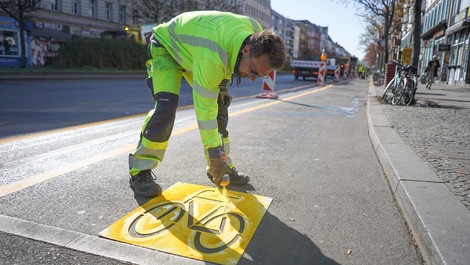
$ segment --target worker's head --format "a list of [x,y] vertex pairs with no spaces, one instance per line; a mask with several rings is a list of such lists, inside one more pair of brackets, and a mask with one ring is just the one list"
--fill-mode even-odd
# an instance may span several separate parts
[[432,59],[433,57],[433,60],[435,60],[437,59],[437,55],[433,55]]
[[286,59],[285,49],[283,41],[274,31],[270,30],[259,32],[250,36],[245,46],[243,47],[242,52],[243,56],[240,62],[239,73],[240,77],[246,77],[254,80],[259,77],[263,77],[274,70],[280,69],[284,66]]

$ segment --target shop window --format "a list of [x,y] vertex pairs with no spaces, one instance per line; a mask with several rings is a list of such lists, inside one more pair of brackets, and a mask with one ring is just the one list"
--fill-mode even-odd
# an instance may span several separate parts
[[460,36],[458,32],[454,35],[454,41],[452,47],[451,53],[451,57],[450,64],[453,65],[457,65],[457,60],[458,48],[459,38]]
[[0,30],[0,56],[7,56],[16,57],[20,56],[19,39],[19,32],[17,31],[4,30]]

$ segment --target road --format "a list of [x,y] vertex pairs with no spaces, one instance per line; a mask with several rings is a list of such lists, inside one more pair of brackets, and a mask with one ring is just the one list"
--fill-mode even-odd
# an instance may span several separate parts
[[[236,98],[230,108],[230,125],[232,157],[238,169],[251,175],[251,184],[241,188],[230,188],[242,192],[269,197],[273,200],[238,264],[423,264],[413,243],[404,220],[396,204],[368,136],[366,120],[366,101],[369,83],[361,79],[319,87],[311,81],[295,81],[289,76],[280,76],[276,85],[277,90],[284,91],[278,100],[257,99],[246,95],[260,92],[260,86],[230,88]],[[48,249],[57,244],[55,251],[75,251],[60,256],[68,261],[74,257],[84,260],[97,258],[96,262],[112,264],[119,262],[167,264],[194,264],[196,260],[117,242],[97,236],[100,232],[147,201],[134,196],[128,185],[127,154],[135,148],[143,115],[34,134],[22,135],[26,133],[70,126],[69,121],[57,122],[52,126],[38,118],[41,107],[33,105],[41,99],[40,93],[31,88],[17,93],[25,95],[34,94],[25,102],[38,116],[29,120],[31,129],[21,131],[22,126],[12,119],[11,125],[0,141],[0,232],[14,234],[1,241],[0,263],[8,263],[12,259],[20,264],[34,263],[39,257],[32,255],[15,259],[7,253],[15,253],[11,246],[23,246],[17,241],[35,239],[31,244],[37,248]],[[76,103],[69,111],[84,123],[98,121],[98,115],[92,121],[84,117],[96,110],[103,113],[103,120],[145,112],[151,103],[142,102],[148,95],[145,87],[136,85],[138,81],[99,81],[82,80],[78,82],[68,80],[61,87],[75,91],[49,100],[58,107],[42,106],[52,112]],[[205,174],[205,163],[193,109],[183,108],[178,111],[174,130],[164,160],[155,171],[159,182],[166,191],[178,182],[212,186]],[[89,89],[76,94],[77,88],[86,85]],[[2,106],[2,113],[8,109],[15,114],[12,102],[9,108]],[[41,91],[47,91],[40,82],[34,85]],[[69,113],[58,111],[57,117]],[[2,127],[9,123],[2,118]],[[28,82],[20,82],[24,89]],[[44,127],[33,126],[44,122]],[[7,101],[15,101],[13,95]]]
[[[147,113],[154,105],[144,80],[140,79],[64,79],[52,80],[47,80],[1,80],[0,86],[0,137],[5,137],[78,125],[112,119],[125,116]],[[232,85],[231,92],[235,98],[261,93],[261,80],[254,82],[243,80],[240,86]],[[183,80],[180,96],[179,107],[192,105],[192,98],[190,86]],[[292,81],[291,76],[280,76],[279,80],[285,80],[278,86],[281,89],[296,85]],[[314,81],[310,80],[305,82],[311,83]]]

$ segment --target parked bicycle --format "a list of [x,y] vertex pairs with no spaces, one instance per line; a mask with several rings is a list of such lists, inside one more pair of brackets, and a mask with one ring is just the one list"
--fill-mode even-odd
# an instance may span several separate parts
[[382,96],[385,102],[395,105],[397,104],[410,105],[414,100],[415,95],[417,87],[418,80],[418,76],[416,74],[418,68],[411,66],[403,66],[397,62],[393,62],[397,67],[394,78],[387,84],[385,88]]
[[373,75],[373,81],[374,85],[378,86],[383,85],[384,80],[384,76],[383,73],[377,72],[376,71]]

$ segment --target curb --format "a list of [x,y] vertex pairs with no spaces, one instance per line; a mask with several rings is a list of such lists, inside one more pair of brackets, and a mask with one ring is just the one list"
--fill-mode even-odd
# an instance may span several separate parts
[[0,230],[6,233],[15,235],[35,240],[52,244],[82,252],[113,259],[134,264],[185,264],[208,264],[201,261],[196,260],[149,249],[142,247],[135,246],[95,236],[41,224],[12,217],[0,215]]
[[395,131],[392,125],[382,110],[381,104],[377,98],[375,86],[370,81],[367,103],[367,120],[370,139],[390,185],[392,192],[400,207],[426,264],[467,264],[470,259],[470,213],[466,208],[440,179],[424,162],[400,137]]

